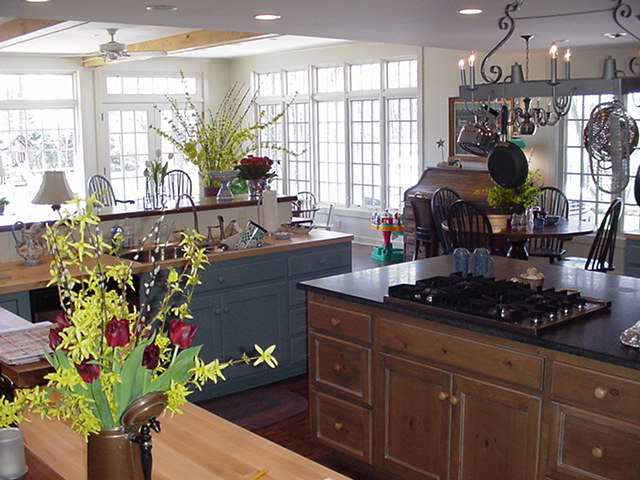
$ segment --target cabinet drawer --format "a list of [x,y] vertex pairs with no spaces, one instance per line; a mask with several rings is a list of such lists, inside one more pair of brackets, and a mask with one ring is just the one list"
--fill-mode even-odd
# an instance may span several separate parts
[[336,449],[344,452],[361,460],[371,463],[371,412],[364,408],[358,407],[323,394],[312,391],[311,396],[312,402],[311,407],[315,437],[320,441]]
[[[253,261],[249,263],[226,266],[222,263],[211,263],[201,275],[202,283],[206,288],[215,290],[225,288],[254,283],[261,283],[267,281],[284,278],[286,272],[284,259],[265,260],[261,258],[260,261]],[[198,288],[199,292],[205,288]]]
[[552,435],[550,441],[549,468],[553,470],[581,480],[621,480],[638,479],[640,470],[640,426],[620,421],[563,405],[554,404]]
[[289,272],[290,276],[305,275],[311,273],[331,270],[344,267],[346,271],[350,271],[351,263],[351,244],[349,243],[342,248],[335,247],[321,251],[302,255],[296,255],[289,258],[288,263]]
[[308,322],[310,328],[323,331],[334,335],[367,343],[371,343],[371,327],[372,319],[370,315],[314,302],[309,302],[308,309]]
[[312,358],[311,365],[312,365],[311,380],[316,386],[325,388],[345,394],[357,400],[370,404],[371,353],[369,349],[350,343],[317,334],[310,334],[309,339]]
[[554,362],[553,366],[552,385],[552,394],[558,398],[566,399],[581,406],[589,406],[600,410],[627,415],[640,420],[640,382],[627,379],[617,376],[573,366],[558,362]]
[[509,382],[540,390],[543,384],[543,377],[544,359],[535,355],[473,340],[459,337],[385,319],[380,319],[380,343],[384,346],[397,351],[410,354],[463,369],[476,372]]

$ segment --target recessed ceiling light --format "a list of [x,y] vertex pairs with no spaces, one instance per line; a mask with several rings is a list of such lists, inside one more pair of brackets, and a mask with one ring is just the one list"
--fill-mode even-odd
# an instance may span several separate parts
[[612,39],[616,39],[622,37],[626,35],[626,33],[622,32],[612,32],[608,33],[605,33],[604,36],[605,36]]
[[170,5],[159,4],[155,5],[149,5],[144,8],[148,11],[176,11],[177,7],[173,5]]
[[51,0],[23,0],[24,2],[29,3],[47,3]]
[[458,13],[462,15],[475,15],[482,14],[483,10],[479,8],[463,8],[465,9],[460,9]]
[[269,21],[281,19],[281,15],[275,14],[258,14],[253,17],[257,20],[260,20]]

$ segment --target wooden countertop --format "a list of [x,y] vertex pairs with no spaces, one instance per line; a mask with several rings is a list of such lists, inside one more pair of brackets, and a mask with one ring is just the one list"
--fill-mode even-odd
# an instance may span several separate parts
[[534,266],[545,275],[544,288],[579,288],[583,296],[612,301],[611,308],[544,331],[537,337],[484,325],[456,317],[455,312],[444,314],[423,313],[409,308],[386,305],[384,301],[389,286],[404,283],[414,283],[418,280],[438,275],[449,275],[453,270],[453,259],[450,254],[423,260],[402,263],[314,280],[304,281],[299,284],[302,289],[371,306],[400,312],[417,318],[421,318],[546,348],[640,370],[640,350],[623,345],[619,339],[620,333],[640,320],[637,303],[640,289],[640,278],[630,277],[608,273],[592,272],[580,269],[550,265],[546,259],[534,258],[524,261],[495,256],[495,278],[508,279],[517,276],[528,268]]
[[[102,207],[98,213],[102,221],[127,219],[144,217],[157,216],[162,213],[167,214],[182,212],[191,212],[191,205],[187,202],[182,202],[179,209],[169,207],[162,210],[146,210],[140,200],[133,204],[121,204],[111,207]],[[27,227],[36,222],[53,222],[60,216],[49,208],[43,208],[37,207],[19,216],[15,214],[7,214],[0,217],[0,232],[10,231],[13,224],[19,220],[25,223]],[[257,200],[249,198],[248,194],[236,194],[233,201],[218,202],[215,197],[194,198],[197,211],[219,210],[252,206],[257,205]],[[295,201],[297,196],[278,196],[277,203],[287,203]]]
[[[190,403],[183,405],[184,415],[164,416],[160,419],[162,432],[153,434],[153,480],[174,480],[178,479],[201,480],[247,480],[264,468],[269,468],[268,474],[260,478],[267,480],[350,480],[344,476],[290,451]],[[37,471],[43,471],[43,464],[65,480],[86,480],[86,444],[83,438],[61,422],[44,420],[33,414],[30,422],[22,422],[21,427],[25,441],[30,471],[24,480],[51,480],[51,476],[36,475]]]
[[636,230],[634,231],[628,232],[624,232],[623,237],[624,235],[624,238],[636,240],[640,240],[640,230]]
[[[313,230],[308,234],[294,234],[290,240],[277,240],[273,237],[269,236],[265,238],[264,247],[241,250],[235,250],[219,253],[210,254],[209,259],[212,263],[239,258],[261,255],[285,251],[352,241],[354,235],[323,230]],[[41,264],[36,266],[25,266],[22,261],[14,262],[0,263],[0,294],[36,289],[45,287],[51,279],[49,269],[50,260],[45,258]],[[142,273],[151,270],[151,264],[132,262],[134,273]],[[114,264],[123,260],[105,255],[101,258],[105,264]],[[178,266],[185,260],[178,259],[161,262],[162,266]]]

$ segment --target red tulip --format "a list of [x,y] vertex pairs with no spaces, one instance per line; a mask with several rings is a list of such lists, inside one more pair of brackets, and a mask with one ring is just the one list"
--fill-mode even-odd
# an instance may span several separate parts
[[107,323],[105,334],[107,340],[107,344],[112,347],[123,346],[127,345],[130,341],[129,322],[127,319],[118,320],[115,316]]
[[81,364],[77,364],[76,368],[78,372],[82,378],[86,383],[90,383],[95,379],[99,378],[100,374],[100,365],[93,363],[88,363],[93,361],[92,357],[84,360]]
[[56,349],[56,348],[62,341],[62,339],[59,333],[61,331],[57,328],[50,328],[48,337],[49,345],[51,349]]
[[160,350],[158,346],[154,344],[149,344],[145,349],[143,353],[142,366],[146,367],[150,370],[154,370],[158,366]]
[[64,312],[60,312],[56,314],[55,319],[56,326],[59,331],[60,331],[70,325],[70,323],[67,316]]
[[179,319],[174,319],[169,323],[170,338],[173,343],[184,349],[190,346],[193,341],[197,326],[186,323]]

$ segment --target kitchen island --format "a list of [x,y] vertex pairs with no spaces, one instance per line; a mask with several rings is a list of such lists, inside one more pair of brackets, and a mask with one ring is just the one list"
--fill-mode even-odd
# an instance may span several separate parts
[[[295,234],[287,241],[265,236],[263,247],[209,254],[210,264],[200,273],[201,284],[197,287],[191,303],[193,321],[198,327],[193,343],[203,345],[199,355],[204,360],[239,358],[244,352],[251,352],[255,343],[262,346],[277,345],[275,355],[279,362],[278,368],[272,369],[263,365],[255,368],[250,365],[240,365],[226,372],[227,382],[211,383],[189,397],[192,402],[243,390],[305,373],[307,369],[306,303],[304,293],[296,288],[297,282],[351,271],[351,245],[353,235],[329,231],[313,230],[308,234]],[[0,263],[0,306],[27,319],[32,319],[32,310],[40,307],[47,292],[40,289],[46,286],[50,278],[48,261],[36,266],[25,266],[20,262]],[[152,264],[132,262],[133,272],[139,275],[139,285],[146,283]],[[184,260],[180,258],[161,262],[162,267],[179,266]],[[114,257],[105,256],[103,261],[111,263],[121,261]],[[14,381],[18,382],[18,376],[13,374]],[[53,300],[58,300],[54,291]]]
[[640,479],[640,351],[621,345],[619,334],[638,320],[639,279],[554,266],[544,262],[512,260],[496,257],[496,278],[510,279],[534,265],[545,274],[545,288],[578,288],[583,296],[611,300],[611,307],[540,332],[537,336],[499,328],[450,313],[432,313],[384,302],[389,286],[452,273],[453,261],[449,255],[301,283],[301,288],[307,291],[308,312],[312,435],[318,440],[369,465],[384,478],[415,479],[450,478],[469,480],[486,479]]

